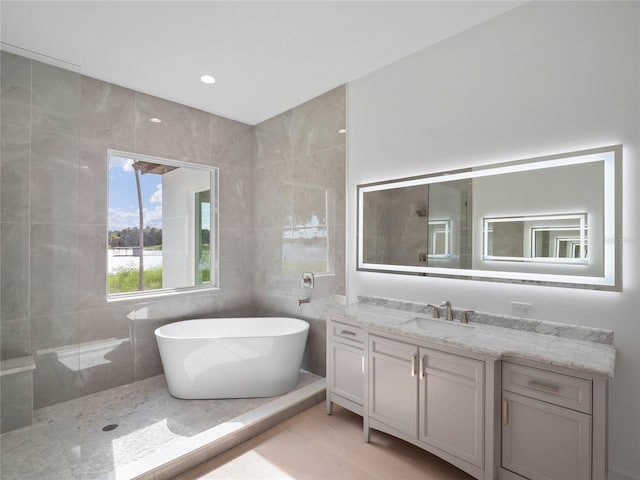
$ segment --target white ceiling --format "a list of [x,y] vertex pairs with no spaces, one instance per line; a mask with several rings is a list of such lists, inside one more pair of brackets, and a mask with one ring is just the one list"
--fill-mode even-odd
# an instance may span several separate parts
[[[259,123],[337,86],[348,82],[520,5],[525,1],[286,1],[282,2],[264,1],[67,1],[2,1],[0,5],[1,24],[0,37],[3,42],[79,65],[83,74],[251,124]],[[198,78],[204,73],[211,73],[217,80],[214,86],[203,85]]]

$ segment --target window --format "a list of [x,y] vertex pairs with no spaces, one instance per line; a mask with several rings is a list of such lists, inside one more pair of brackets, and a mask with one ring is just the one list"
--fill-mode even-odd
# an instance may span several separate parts
[[107,290],[110,296],[162,290],[165,291],[188,288],[217,287],[217,222],[217,169],[156,158],[113,151],[109,151]]

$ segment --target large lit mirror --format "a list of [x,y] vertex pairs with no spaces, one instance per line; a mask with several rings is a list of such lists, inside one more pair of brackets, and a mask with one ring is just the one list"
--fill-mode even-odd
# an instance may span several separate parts
[[617,241],[620,227],[618,201],[621,145],[453,171],[368,184],[358,185],[358,239],[357,270],[557,285],[588,288],[614,289],[619,286],[620,270],[617,266]]
[[217,169],[169,160],[114,151],[109,151],[107,284],[109,296],[130,295],[135,293],[213,287],[217,286]]

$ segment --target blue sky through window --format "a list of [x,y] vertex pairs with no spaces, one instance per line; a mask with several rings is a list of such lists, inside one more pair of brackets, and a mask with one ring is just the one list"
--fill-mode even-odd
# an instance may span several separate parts
[[[135,175],[132,165],[134,160],[116,155],[109,155],[109,224],[108,228],[110,231],[139,226],[138,202]],[[145,174],[140,176],[144,219],[144,226],[162,228],[162,176],[157,174]]]

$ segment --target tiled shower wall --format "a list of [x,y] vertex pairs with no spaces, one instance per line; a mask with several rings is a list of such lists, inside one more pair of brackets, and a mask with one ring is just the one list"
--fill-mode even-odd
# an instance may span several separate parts
[[[254,127],[2,51],[0,61],[1,81],[2,177],[0,215],[2,294],[0,324],[0,353],[2,360],[32,354],[36,361],[33,380],[35,409],[162,373],[154,332],[159,325],[180,319],[209,316],[288,315],[309,319],[311,330],[304,367],[324,375],[324,311],[335,295],[344,295],[344,200],[345,170],[344,136],[345,88],[339,88]],[[214,291],[106,302],[107,154],[108,148],[219,167],[220,290]],[[316,277],[316,287],[311,293],[312,302],[298,307],[295,299],[309,293],[298,288],[300,275],[295,264],[282,265],[283,239],[299,229],[295,217],[324,215],[327,238],[327,273]],[[161,125],[148,122],[151,116],[163,119]],[[4,391],[3,404],[11,400]],[[304,252],[304,241],[297,246]]]
[[[37,362],[33,380],[35,409],[47,405],[163,373],[153,332],[160,324],[191,317],[254,314],[252,256],[251,250],[253,133],[249,126],[3,51],[0,63],[2,78],[2,175],[1,226],[2,243],[1,354],[3,359],[32,354]],[[215,166],[220,168],[220,290],[114,302],[106,301],[107,148]],[[151,116],[163,119],[161,125],[148,122]]]
[[[345,294],[345,133],[346,88],[341,86],[256,126],[256,150],[254,174],[254,187],[257,200],[254,205],[255,283],[257,306],[261,315],[287,315],[306,319],[311,325],[304,363],[305,367],[320,375],[325,375],[325,310]],[[311,290],[301,288],[301,276],[304,271],[315,273],[315,287]],[[321,267],[311,255],[323,249],[327,251],[326,264]],[[297,300],[306,298],[312,301],[299,306]],[[316,233],[315,240],[308,240]]]

